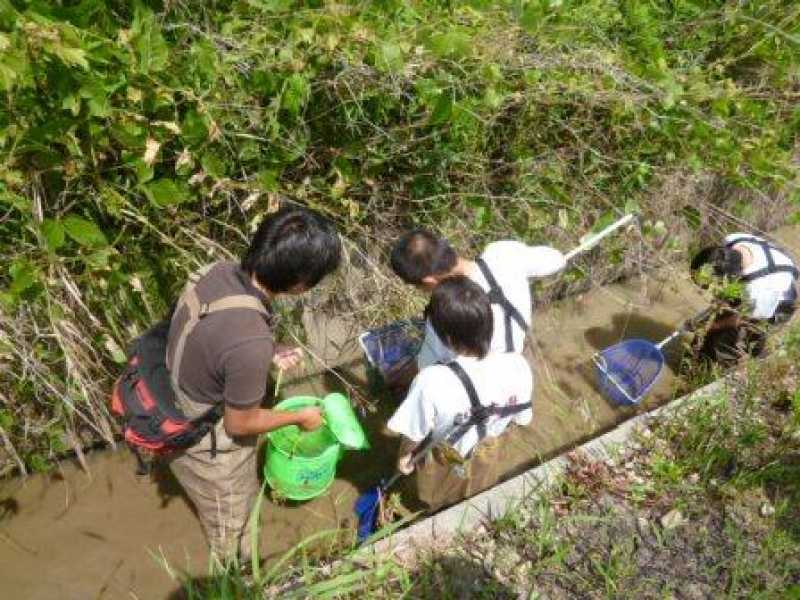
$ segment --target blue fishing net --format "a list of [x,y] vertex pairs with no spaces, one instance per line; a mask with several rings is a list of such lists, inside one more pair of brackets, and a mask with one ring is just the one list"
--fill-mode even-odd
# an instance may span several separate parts
[[597,382],[601,392],[617,405],[627,405],[638,404],[656,381],[664,365],[664,357],[662,351],[652,342],[641,339],[634,339],[625,341],[605,349],[594,356]]
[[360,338],[360,342],[370,364],[384,374],[414,359],[418,353],[424,338],[425,323],[422,319],[399,320],[385,326],[367,331]]

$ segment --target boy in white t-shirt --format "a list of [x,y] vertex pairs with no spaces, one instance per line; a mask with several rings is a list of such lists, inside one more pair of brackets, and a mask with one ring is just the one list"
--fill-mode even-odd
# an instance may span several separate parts
[[691,267],[695,281],[706,288],[713,279],[741,283],[745,291],[742,298],[727,299],[723,308],[708,327],[699,351],[699,355],[724,364],[733,362],[746,353],[757,355],[763,351],[766,336],[765,325],[785,322],[793,315],[797,298],[796,284],[798,277],[798,271],[792,259],[787,253],[761,237],[744,233],[734,233],[725,237],[724,245],[705,248],[694,257]]
[[491,306],[487,295],[479,285],[461,274],[445,280],[434,289],[427,312],[433,330],[454,358],[446,364],[436,364],[423,368],[413,381],[405,399],[388,422],[388,429],[403,436],[398,464],[399,471],[410,473],[414,468],[411,462],[412,449],[432,435],[439,443],[418,469],[413,482],[417,498],[432,511],[490,487],[497,481],[503,456],[502,445],[495,443],[511,423],[527,425],[532,419],[531,399],[533,380],[531,369],[524,357],[517,353],[490,353],[493,328]]
[[[494,330],[490,346],[492,352],[522,352],[526,335],[531,325],[531,309],[532,299],[529,279],[549,276],[563,269],[566,263],[564,255],[556,249],[545,246],[529,246],[520,242],[507,240],[494,242],[488,245],[479,258],[472,260],[458,256],[447,240],[423,229],[407,232],[395,245],[391,255],[391,264],[395,273],[407,283],[429,293],[441,282],[451,277],[459,275],[468,277],[489,294]],[[426,324],[425,337],[417,359],[418,369],[443,361],[450,361],[455,355],[437,335],[428,320]]]

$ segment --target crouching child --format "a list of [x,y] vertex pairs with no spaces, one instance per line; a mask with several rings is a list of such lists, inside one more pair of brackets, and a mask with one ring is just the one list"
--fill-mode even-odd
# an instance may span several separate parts
[[694,280],[703,288],[716,286],[718,309],[712,319],[705,327],[704,335],[699,337],[695,349],[699,357],[725,365],[730,365],[746,354],[758,356],[765,348],[767,327],[788,321],[794,312],[796,304],[798,271],[793,260],[786,252],[760,237],[743,233],[727,235],[723,245],[704,248],[694,258],[691,265]]
[[432,435],[437,442],[433,451],[419,461],[413,478],[409,479],[413,494],[429,510],[433,511],[475,494],[495,484],[501,475],[505,446],[500,439],[512,424],[527,425],[532,419],[532,372],[524,357],[517,353],[489,353],[493,332],[493,316],[489,298],[480,285],[460,275],[446,279],[433,290],[427,313],[431,325],[437,335],[455,356],[451,361],[425,367],[415,377],[404,400],[388,422],[388,429],[402,436],[397,469],[409,475],[415,469],[412,459],[412,449]]

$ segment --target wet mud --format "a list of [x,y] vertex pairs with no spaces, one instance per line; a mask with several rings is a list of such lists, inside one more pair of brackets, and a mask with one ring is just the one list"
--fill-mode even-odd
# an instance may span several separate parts
[[[207,573],[207,552],[200,525],[175,480],[164,470],[157,471],[153,479],[136,477],[134,461],[127,451],[93,453],[88,456],[89,474],[67,460],[55,472],[0,483],[0,598],[168,598],[180,587],[161,563],[166,559],[174,570],[199,578]],[[642,405],[632,409],[613,406],[595,390],[591,354],[623,339],[637,337],[659,341],[705,306],[701,292],[690,283],[686,270],[668,265],[655,272],[617,285],[594,289],[584,294],[535,311],[532,339],[527,354],[535,369],[534,417],[530,426],[517,428],[505,438],[510,450],[501,471],[510,477],[612,427],[635,414],[670,400],[674,396],[675,374],[681,358],[681,343],[673,343],[666,351],[668,365]],[[385,394],[377,404],[377,411],[363,419],[373,448],[366,452],[350,452],[341,460],[335,482],[325,495],[306,503],[275,503],[266,498],[262,511],[262,552],[271,561],[305,538],[320,531],[353,528],[352,506],[356,495],[392,471],[398,441],[382,429],[396,404]],[[338,378],[330,375],[284,385],[281,396],[311,393],[319,395],[343,388]],[[368,393],[366,368],[360,360],[341,367],[338,374]],[[795,255],[800,254],[800,231],[785,228],[775,235]]]

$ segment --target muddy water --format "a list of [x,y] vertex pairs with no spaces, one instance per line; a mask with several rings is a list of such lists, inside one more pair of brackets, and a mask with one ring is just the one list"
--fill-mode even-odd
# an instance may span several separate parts
[[[157,473],[154,482],[134,476],[134,464],[127,452],[100,452],[89,455],[90,475],[67,462],[56,473],[3,483],[0,489],[0,598],[164,598],[173,596],[179,586],[159,563],[164,556],[175,569],[201,577],[206,571],[206,550],[200,526],[177,485],[166,472]],[[503,469],[509,476],[617,424],[634,413],[671,399],[679,348],[677,343],[667,353],[669,365],[642,408],[619,410],[595,392],[589,358],[593,352],[625,338],[636,337],[659,340],[670,333],[674,327],[703,307],[703,301],[682,270],[666,267],[656,273],[621,284],[600,288],[536,312],[530,356],[535,368],[534,420],[529,427],[516,429],[507,442],[512,451]],[[372,484],[390,468],[397,444],[381,428],[394,406],[384,399],[366,422],[373,448],[369,453],[349,453],[341,462],[337,479],[326,495],[302,504],[278,505],[266,500],[262,512],[262,547],[268,558],[273,558],[314,532],[352,526],[352,504],[359,491]],[[328,377],[285,386],[283,395],[311,392],[321,395],[338,387],[336,379]],[[360,362],[345,367],[340,373],[352,382],[366,384],[363,366]],[[777,235],[796,254],[800,248],[800,231],[782,230]]]

